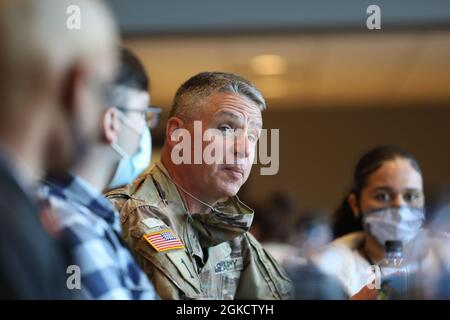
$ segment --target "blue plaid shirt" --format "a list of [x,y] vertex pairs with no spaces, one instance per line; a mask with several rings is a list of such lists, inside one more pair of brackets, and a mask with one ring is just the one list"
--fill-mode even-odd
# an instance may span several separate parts
[[80,267],[81,279],[81,296],[85,299],[129,299],[150,300],[158,298],[152,285],[145,274],[140,268],[121,238],[121,229],[119,215],[110,202],[99,192],[79,177],[68,174],[61,181],[45,181],[39,193],[41,198],[49,205],[51,210],[56,213],[59,221],[58,228],[62,240],[71,253],[73,263]]

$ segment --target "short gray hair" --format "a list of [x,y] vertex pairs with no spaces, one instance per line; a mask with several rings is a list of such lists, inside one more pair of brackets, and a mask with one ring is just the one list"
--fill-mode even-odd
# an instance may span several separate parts
[[182,118],[189,118],[198,112],[195,107],[199,102],[198,99],[202,99],[207,97],[214,93],[222,92],[223,93],[233,93],[241,95],[249,99],[255,103],[262,112],[266,107],[265,101],[261,93],[251,82],[236,74],[224,72],[202,72],[192,77],[182,84],[177,91],[174,98],[170,114],[170,117],[175,116]]

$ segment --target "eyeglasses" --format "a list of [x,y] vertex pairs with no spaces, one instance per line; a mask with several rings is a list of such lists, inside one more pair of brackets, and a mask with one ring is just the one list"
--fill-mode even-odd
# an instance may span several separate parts
[[130,112],[135,112],[139,113],[144,117],[146,124],[147,125],[149,129],[155,129],[157,125],[159,120],[159,116],[162,110],[158,107],[152,106],[147,107],[149,108],[144,109],[128,108],[120,106],[116,106],[117,109],[125,113]]

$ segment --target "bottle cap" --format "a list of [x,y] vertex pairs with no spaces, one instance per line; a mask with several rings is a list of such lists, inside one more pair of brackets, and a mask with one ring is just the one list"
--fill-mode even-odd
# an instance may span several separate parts
[[395,240],[389,240],[385,242],[385,248],[386,252],[391,252],[402,253],[403,249],[402,241]]

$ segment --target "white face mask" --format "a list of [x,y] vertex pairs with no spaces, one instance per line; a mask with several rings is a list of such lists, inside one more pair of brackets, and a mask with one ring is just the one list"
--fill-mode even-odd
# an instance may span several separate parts
[[386,241],[393,240],[401,241],[404,245],[416,237],[422,227],[425,217],[423,208],[416,208],[404,206],[401,207],[392,207],[378,210],[368,213],[363,216],[363,221],[364,229],[376,239],[380,244],[384,246]]
[[[140,136],[139,148],[132,156],[128,155],[118,144],[112,144],[113,149],[121,155],[121,159],[118,165],[115,173],[109,185],[109,188],[113,189],[130,183],[136,179],[149,166],[151,158],[152,146],[151,135],[149,130],[146,126]],[[124,123],[132,129],[132,131],[139,135],[135,128],[131,126],[126,118],[124,118]]]

